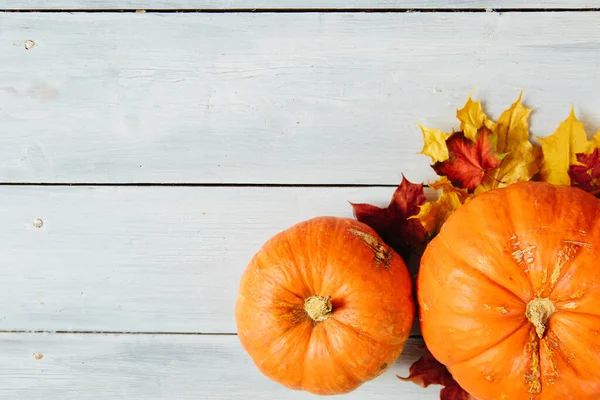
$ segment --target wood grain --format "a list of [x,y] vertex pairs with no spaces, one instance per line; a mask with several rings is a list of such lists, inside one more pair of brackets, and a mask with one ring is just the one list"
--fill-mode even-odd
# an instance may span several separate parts
[[[600,68],[596,55],[600,47],[600,12],[556,13],[419,13],[263,14],[5,13],[0,16],[0,182],[248,183],[325,184],[398,184],[402,172],[414,181],[435,179],[427,157],[418,154],[423,144],[417,123],[450,131],[458,126],[455,113],[475,87],[474,98],[483,100],[493,118],[513,102],[524,86],[526,104],[535,108],[531,121],[534,135],[549,135],[567,115],[572,105],[591,133],[600,128]],[[27,51],[23,43],[31,39],[35,45]]]
[[320,9],[353,9],[357,8],[376,9],[506,9],[538,9],[555,8],[559,9],[574,8],[599,8],[598,2],[590,0],[571,0],[567,2],[556,0],[546,0],[533,2],[524,0],[509,0],[505,1],[493,0],[427,0],[423,1],[413,0],[355,0],[351,1],[333,0],[310,0],[306,1],[294,0],[280,0],[276,2],[265,0],[104,0],[0,0],[0,9],[13,10],[26,9],[141,9],[147,10],[158,9],[176,9],[180,10],[191,9],[307,9],[315,8]]
[[251,257],[269,237],[297,222],[320,215],[353,216],[348,201],[387,205],[395,188],[215,188],[159,187],[14,187],[4,186],[0,188],[2,211],[0,218],[0,252],[3,266],[0,272],[0,331],[29,330],[59,331],[236,333],[233,312],[240,277]]
[[[30,400],[95,400],[101,397],[117,400],[143,399],[150,400],[178,399],[201,400],[249,399],[266,400],[283,398],[292,400],[315,399],[320,398],[303,392],[289,390],[263,376],[242,348],[236,336],[170,335],[6,334],[0,334],[0,351],[5,367],[1,387],[3,397],[10,399],[24,398]],[[410,339],[402,356],[386,373],[349,394],[338,398],[349,399],[439,399],[440,385],[424,389],[414,384],[401,382],[395,375],[407,376],[410,364],[422,354],[415,348],[423,343],[417,339]]]

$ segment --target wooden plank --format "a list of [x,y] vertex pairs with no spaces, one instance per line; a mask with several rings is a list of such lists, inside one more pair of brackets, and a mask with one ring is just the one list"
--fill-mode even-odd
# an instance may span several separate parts
[[[536,109],[532,116],[532,133],[543,136],[551,133],[568,114],[572,104],[592,133],[600,126],[600,68],[595,55],[600,47],[600,12],[571,13],[422,13],[262,14],[7,13],[0,15],[0,182],[76,182],[343,183],[398,184],[402,171],[417,181],[435,178],[427,157],[417,154],[423,146],[417,122],[449,131],[458,127],[455,114],[473,88],[495,118],[526,88],[524,101]],[[33,40],[35,46],[26,51],[24,41]]]
[[282,0],[275,2],[265,0],[122,0],[0,0],[0,9],[11,10],[52,9],[98,9],[161,10],[170,9],[183,10],[212,9],[355,9],[455,9],[545,9],[549,8],[558,9],[586,8],[593,9],[599,7],[598,1],[589,0],[572,0],[568,2],[555,0],[548,0],[532,2],[524,0],[510,0],[506,1],[492,0],[428,0],[424,1],[410,0],[355,0],[351,1],[331,0]]
[[31,330],[42,331],[169,332],[236,333],[233,313],[240,277],[251,257],[269,237],[295,223],[320,215],[353,216],[348,201],[387,205],[395,188],[244,188],[128,187],[20,187],[2,186],[0,190],[0,252],[3,266],[0,278],[0,331]]
[[[219,400],[244,398],[261,400],[282,398],[294,400],[320,398],[303,392],[290,390],[266,378],[259,372],[241,346],[236,336],[161,335],[9,334],[0,334],[0,350],[5,367],[0,390],[5,398],[14,398],[56,400],[94,400],[100,397],[117,400],[144,399]],[[415,348],[423,343],[419,340],[411,339],[399,360],[382,375],[341,398],[348,399],[439,399],[440,385],[424,389],[412,383],[405,383],[396,378],[396,374],[406,377],[410,364],[422,354]]]

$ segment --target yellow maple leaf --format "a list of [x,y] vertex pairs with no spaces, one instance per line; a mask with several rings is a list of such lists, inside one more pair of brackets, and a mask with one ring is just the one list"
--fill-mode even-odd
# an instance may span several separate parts
[[592,139],[593,142],[595,147],[598,148],[600,148],[600,129],[594,136]]
[[474,142],[480,128],[484,126],[493,131],[495,126],[495,124],[483,111],[480,100],[476,102],[472,100],[471,96],[469,96],[463,108],[457,111],[456,116],[460,122],[460,129],[466,138]]
[[460,194],[456,192],[443,193],[436,201],[431,202],[427,202],[420,207],[420,212],[413,218],[418,218],[429,235],[432,236],[438,232],[443,224],[451,214],[455,210],[462,205],[460,198]]
[[430,237],[436,234],[447,219],[456,209],[470,200],[474,195],[468,193],[466,189],[457,188],[444,176],[434,182],[429,184],[430,187],[437,190],[443,190],[441,195],[436,201],[429,201],[420,206],[419,213],[409,218],[418,218]]
[[600,137],[598,134],[590,141],[588,141],[584,126],[576,117],[572,107],[569,117],[563,121],[559,125],[554,133],[546,137],[538,137],[542,145],[543,156],[543,160],[540,171],[540,176],[541,180],[557,185],[570,185],[571,181],[568,172],[569,166],[578,163],[576,156],[577,153],[583,153],[588,154],[596,148],[600,142]]
[[457,193],[462,201],[466,200],[470,195],[466,189],[458,188],[454,186],[451,182],[446,176],[441,176],[438,180],[434,182],[430,182],[428,186],[436,190],[441,190],[443,194],[448,193]]
[[424,143],[422,151],[418,154],[423,154],[429,156],[432,160],[433,163],[446,161],[449,157],[448,148],[446,144],[446,139],[451,135],[440,130],[428,128],[419,125],[424,137]]
[[532,110],[522,105],[522,91],[518,98],[508,109],[503,112],[494,127],[494,132],[497,136],[496,148],[498,153],[505,155],[497,168],[487,174],[482,183],[477,189],[477,193],[508,185],[516,182],[529,180],[539,171],[542,161],[542,152],[540,147],[533,146],[529,139],[529,130],[528,119]]

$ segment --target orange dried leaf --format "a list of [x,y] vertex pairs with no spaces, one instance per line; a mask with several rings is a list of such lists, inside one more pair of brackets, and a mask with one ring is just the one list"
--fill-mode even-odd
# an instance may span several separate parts
[[447,145],[449,150],[449,157],[446,161],[433,164],[433,168],[439,176],[447,176],[454,186],[467,189],[469,192],[473,192],[478,185],[482,182],[487,172],[492,169],[497,167],[501,161],[501,157],[496,151],[496,135],[486,127],[481,127],[478,132],[474,141],[469,140],[462,132],[454,132],[447,141]]

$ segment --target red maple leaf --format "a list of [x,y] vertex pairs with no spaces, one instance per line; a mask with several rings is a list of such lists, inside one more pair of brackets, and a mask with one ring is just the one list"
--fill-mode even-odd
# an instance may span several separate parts
[[431,166],[439,176],[447,176],[453,185],[460,188],[465,188],[471,192],[482,182],[488,170],[498,167],[501,160],[495,149],[495,145],[494,134],[487,127],[483,127],[478,130],[475,143],[464,136],[463,132],[454,132],[446,141],[449,157],[446,161],[441,162],[437,162]]
[[458,384],[453,378],[445,366],[435,359],[433,355],[425,348],[425,354],[418,360],[411,365],[408,377],[403,377],[397,376],[400,380],[412,382],[424,388],[434,384],[438,384],[444,386],[440,392],[440,400],[477,400],[463,389]]
[[600,197],[600,158],[598,148],[596,148],[591,154],[587,155],[583,153],[577,153],[576,156],[578,161],[585,165],[571,165],[569,168],[568,173],[571,180],[571,184],[593,194],[597,197]]
[[388,245],[401,255],[406,263],[411,252],[417,252],[425,242],[425,231],[419,219],[407,219],[420,211],[419,206],[426,202],[422,184],[415,184],[408,181],[403,174],[401,183],[395,191],[389,205],[385,208],[363,203],[358,204],[350,203],[353,208],[355,218],[374,229]]

